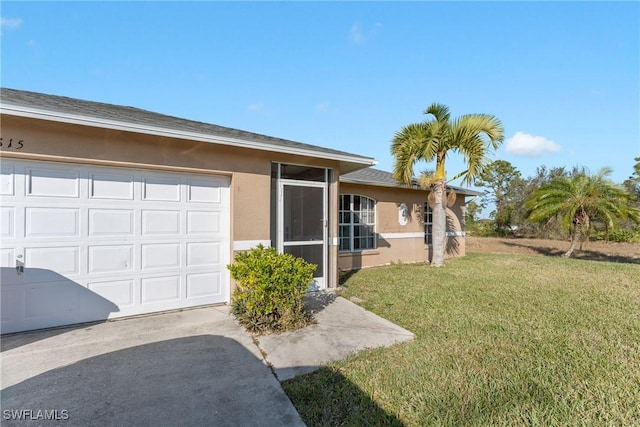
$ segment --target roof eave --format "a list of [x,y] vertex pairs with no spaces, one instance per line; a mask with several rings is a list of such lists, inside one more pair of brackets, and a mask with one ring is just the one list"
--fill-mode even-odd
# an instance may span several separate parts
[[61,113],[52,111],[7,104],[0,104],[0,110],[3,114],[86,126],[174,138],[183,139],[250,149],[313,157],[337,161],[340,163],[341,173],[351,172],[378,164],[375,159],[361,156],[352,156],[334,153],[329,153],[297,147],[285,147],[267,143],[205,134],[125,122],[78,115]]
[[[373,181],[359,180],[341,176],[339,181],[342,183],[346,183],[362,185],[367,185],[381,187],[401,189],[416,190],[422,190],[424,191],[427,190],[416,185],[409,186],[405,185],[397,184],[386,183]],[[467,196],[478,196],[484,194],[481,192],[477,192],[477,191],[455,186],[447,186],[448,188],[452,188],[459,194]]]

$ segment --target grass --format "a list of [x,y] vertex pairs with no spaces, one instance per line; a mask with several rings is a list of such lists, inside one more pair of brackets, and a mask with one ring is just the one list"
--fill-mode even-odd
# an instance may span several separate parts
[[319,371],[284,382],[283,387],[307,424],[311,426],[342,425],[444,425],[459,426],[490,425],[640,425],[640,269],[638,265],[535,256],[472,254],[464,258],[449,260],[444,269],[435,269],[423,264],[390,266],[359,271],[345,282],[343,296],[360,298],[364,307],[415,333],[417,339],[393,347],[368,350],[327,366]]

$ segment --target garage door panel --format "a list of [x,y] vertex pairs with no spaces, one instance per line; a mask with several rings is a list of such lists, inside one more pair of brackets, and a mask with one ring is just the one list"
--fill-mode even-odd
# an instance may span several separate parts
[[15,254],[15,250],[16,249],[12,248],[5,247],[0,250],[0,267],[15,267],[15,261],[16,257]]
[[3,206],[0,210],[0,237],[5,238],[10,238],[14,237],[14,228],[15,208],[11,206]]
[[24,299],[25,303],[24,323],[28,328],[33,329],[106,319],[120,311],[117,305],[78,283],[64,278],[56,282],[50,282],[45,285],[31,286],[26,287]]
[[221,222],[222,220],[222,213],[213,211],[187,211],[187,233],[191,235],[200,234],[198,235],[216,234],[221,232],[222,226]]
[[143,180],[143,200],[148,201],[168,201],[177,202],[181,200],[180,193],[181,188],[179,179],[151,177],[145,177]]
[[122,280],[102,282],[89,283],[87,287],[91,291],[122,308],[132,306],[135,304],[134,296],[135,292],[135,280],[131,279],[126,280]]
[[28,186],[28,196],[64,197],[73,198],[79,197],[79,172],[68,170],[58,170],[27,168]]
[[144,244],[141,246],[142,264],[142,269],[144,270],[162,268],[176,268],[180,267],[181,251],[181,245],[178,243],[164,243],[160,244]]
[[162,302],[178,300],[180,297],[180,275],[174,276],[164,276],[160,277],[144,278],[141,280],[142,300],[142,304]]
[[26,319],[43,318],[50,318],[52,319],[63,318],[74,311],[74,308],[78,306],[78,294],[77,289],[80,285],[65,279],[53,282],[50,282],[45,285],[34,286],[30,286],[25,289],[25,315]]
[[26,237],[62,237],[79,236],[80,226],[80,209],[66,208],[26,208],[25,212],[26,220]]
[[4,166],[4,165],[0,167],[0,195],[7,196],[12,196],[15,194],[14,181],[14,166]]
[[89,246],[88,250],[89,254],[88,271],[91,274],[95,273],[116,272],[132,271],[134,267],[134,245],[110,245],[108,246]]
[[[229,178],[170,172],[144,171],[121,168],[10,159],[3,159],[1,188],[4,193],[0,224],[0,275],[3,318],[1,332],[6,333],[135,315],[229,301],[229,274],[225,267],[230,257]],[[24,262],[24,271],[16,271],[17,259]]]
[[187,267],[200,266],[213,266],[221,264],[220,253],[220,242],[193,242],[191,243],[187,243]]
[[90,198],[107,199],[132,200],[134,199],[134,176],[126,174],[107,174],[103,173],[97,174],[95,173],[90,175]]
[[189,180],[188,183],[189,202],[212,203],[218,204],[222,201],[221,190],[221,182],[213,180],[208,181],[196,180]]
[[129,236],[134,234],[134,211],[121,209],[89,209],[89,236]]
[[220,295],[222,294],[222,274],[219,272],[196,274],[188,274],[187,279],[186,298],[190,299]]
[[143,210],[141,215],[142,225],[142,235],[158,235],[162,234],[167,235],[180,235],[181,211],[157,210]]
[[25,249],[25,266],[27,270],[37,269],[54,271],[58,274],[67,275],[75,275],[79,274],[79,247],[75,246],[65,246],[63,247],[37,247]]
[[36,284],[45,284],[50,282],[54,282],[66,279],[66,277],[59,273],[60,272],[44,268],[24,267],[24,270],[19,274],[17,273],[15,265],[16,263],[15,258],[9,262],[9,266],[0,268],[0,281],[4,289],[4,285],[11,286],[16,285],[26,287]]

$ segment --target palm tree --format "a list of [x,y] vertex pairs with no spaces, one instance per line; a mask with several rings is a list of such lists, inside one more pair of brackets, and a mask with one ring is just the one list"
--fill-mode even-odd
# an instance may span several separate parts
[[563,256],[570,257],[579,241],[584,240],[589,235],[592,219],[598,218],[603,221],[607,230],[616,228],[620,220],[630,219],[636,223],[640,222],[640,210],[631,206],[632,196],[627,189],[612,182],[608,177],[612,171],[608,168],[603,168],[594,175],[590,175],[586,170],[578,171],[571,176],[558,178],[544,185],[537,190],[533,192],[526,205],[530,210],[529,219],[533,221],[544,222],[561,214],[563,227],[571,230],[571,244],[569,249]]
[[468,114],[451,120],[448,107],[434,102],[424,113],[430,117],[423,122],[406,125],[396,134],[391,145],[391,152],[395,159],[393,174],[397,181],[411,185],[414,175],[414,166],[418,161],[436,162],[436,168],[433,174],[425,180],[421,180],[422,185],[432,189],[429,199],[433,214],[432,254],[431,265],[439,267],[444,265],[444,260],[446,229],[446,215],[444,199],[446,195],[446,180],[445,161],[448,154],[455,152],[462,154],[465,160],[467,169],[455,176],[452,180],[463,177],[465,183],[472,183],[489,161],[487,155],[490,148],[496,149],[504,139],[504,131],[501,123],[495,116],[484,114]]

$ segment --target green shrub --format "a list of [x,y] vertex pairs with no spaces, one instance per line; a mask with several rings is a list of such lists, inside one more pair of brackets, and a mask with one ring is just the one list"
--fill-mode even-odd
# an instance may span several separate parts
[[615,242],[628,243],[634,243],[640,240],[640,230],[631,230],[620,229],[609,232],[609,241]]
[[470,235],[476,237],[497,237],[498,233],[495,228],[493,221],[478,221],[471,224],[466,225],[466,232]]
[[311,317],[305,308],[305,297],[317,266],[288,254],[279,253],[273,248],[266,248],[261,245],[249,251],[238,253],[235,258],[234,263],[227,266],[236,284],[232,297],[232,313],[242,325],[250,331],[257,333],[279,332],[303,327],[311,321]]

